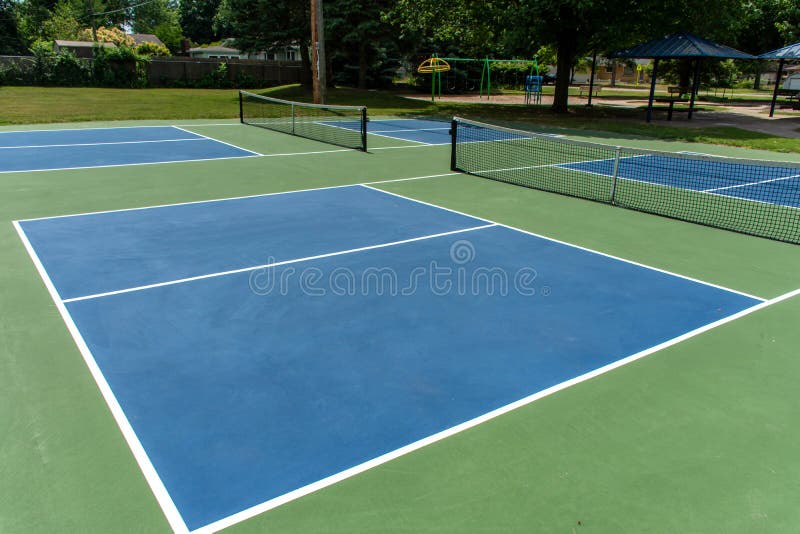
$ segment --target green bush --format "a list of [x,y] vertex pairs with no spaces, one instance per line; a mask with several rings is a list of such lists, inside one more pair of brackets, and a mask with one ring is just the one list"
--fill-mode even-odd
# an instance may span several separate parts
[[54,56],[50,68],[50,77],[51,83],[61,86],[75,86],[90,85],[92,76],[91,68],[84,62],[80,60],[71,52],[63,52]]
[[170,51],[167,47],[158,45],[154,43],[149,42],[145,42],[135,48],[135,52],[141,56],[153,57],[154,56],[166,57],[171,55]]
[[32,45],[30,50],[33,55],[34,61],[33,67],[27,74],[28,83],[43,85],[48,85],[52,80],[52,69],[55,56],[52,43],[47,42],[40,40],[36,40]]
[[96,84],[104,86],[134,88],[147,86],[146,65],[150,58],[139,55],[132,49],[124,45],[119,46],[106,48],[98,46],[94,48],[93,76]]
[[197,83],[197,87],[202,88],[230,88],[231,84],[228,78],[228,68],[227,63],[220,63],[216,69],[207,75]]

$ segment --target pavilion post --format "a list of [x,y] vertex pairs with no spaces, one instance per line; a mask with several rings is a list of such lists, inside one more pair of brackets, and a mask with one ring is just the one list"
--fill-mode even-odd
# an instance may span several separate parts
[[695,61],[692,86],[690,98],[690,106],[688,114],[688,119],[691,120],[692,118],[697,93],[699,89],[699,76],[700,58],[697,58]]
[[596,64],[597,54],[596,49],[593,53],[591,71],[590,77],[589,90],[588,101],[586,105],[587,107],[591,107],[592,105],[593,92],[595,76],[596,68]]
[[784,60],[782,57],[779,62],[778,70],[775,83],[775,86],[770,107],[769,117],[772,118],[773,116],[780,84],[784,64]]
[[652,116],[652,110],[655,92],[655,88],[657,75],[657,70],[659,59],[655,58],[653,63],[653,67],[651,75],[651,83],[649,95],[648,105],[646,113],[646,121],[647,123],[651,122]]

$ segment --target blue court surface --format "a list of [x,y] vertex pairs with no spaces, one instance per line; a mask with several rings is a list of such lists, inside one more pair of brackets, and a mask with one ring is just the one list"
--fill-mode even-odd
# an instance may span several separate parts
[[[620,159],[618,174],[620,178],[691,190],[792,207],[800,207],[800,168],[796,167],[764,166],[744,163],[695,160],[653,155],[642,155]],[[614,159],[609,159],[570,163],[558,165],[565,168],[613,177]]]
[[120,408],[137,439],[128,442],[145,453],[186,526],[193,531],[253,507],[263,511],[302,494],[308,486],[506,406],[758,304],[757,298],[651,269],[360,185],[237,199],[25,221],[17,223],[61,304],[90,365],[94,362]]
[[258,154],[172,126],[146,127],[22,131],[0,132],[0,172],[34,171],[79,168],[231,158],[250,157]]
[[[418,119],[390,119],[388,120],[370,120],[367,124],[367,130],[369,134],[395,139],[433,145],[444,144],[450,144],[451,140],[449,132],[450,122]],[[344,128],[360,131],[361,123],[357,121],[342,121],[329,124]]]

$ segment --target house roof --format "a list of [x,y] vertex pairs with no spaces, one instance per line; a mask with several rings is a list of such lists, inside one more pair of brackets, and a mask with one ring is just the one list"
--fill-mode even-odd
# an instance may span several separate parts
[[96,44],[103,47],[114,47],[117,46],[113,43],[107,42],[99,43],[95,43],[91,41],[81,41],[61,40],[56,40],[54,41],[56,45],[61,47],[80,48],[92,48]]
[[148,34],[134,33],[129,35],[134,39],[134,45],[138,46],[146,42],[154,44],[160,46],[165,46],[163,42],[154,34]]
[[756,59],[752,55],[735,49],[697,36],[687,32],[679,32],[625,49],[612,52],[611,57],[664,59],[669,58],[696,58],[707,57],[741,59]]
[[800,43],[796,43],[779,49],[764,53],[758,56],[759,59],[800,59]]
[[198,47],[190,48],[189,52],[207,52],[230,53],[239,54],[240,50],[233,48],[223,46],[215,45],[216,46]]

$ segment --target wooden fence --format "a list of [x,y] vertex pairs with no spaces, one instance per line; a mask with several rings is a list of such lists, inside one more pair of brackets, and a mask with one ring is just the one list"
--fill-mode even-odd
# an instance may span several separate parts
[[[179,57],[152,58],[146,68],[148,86],[168,86],[183,83],[193,85],[220,72],[220,65],[225,64],[224,77],[232,86],[245,82],[249,85],[264,86],[300,83],[311,75],[302,67],[302,62],[290,61],[265,61],[234,59],[204,59]],[[15,65],[22,70],[27,70],[34,65],[34,56],[0,56],[0,69]],[[84,59],[86,63],[92,59]]]

